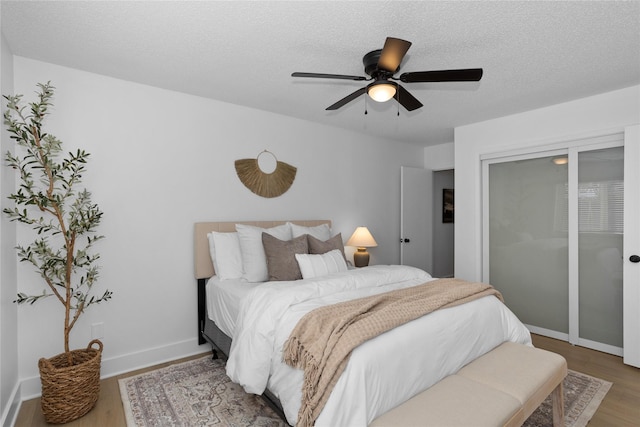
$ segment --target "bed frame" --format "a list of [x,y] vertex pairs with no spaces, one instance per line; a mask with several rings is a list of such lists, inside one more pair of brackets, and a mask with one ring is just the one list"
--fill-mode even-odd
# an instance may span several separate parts
[[[251,225],[264,228],[269,228],[289,222],[303,226],[311,227],[323,224],[331,225],[331,220],[292,220],[288,221],[245,221],[223,222],[198,222],[194,224],[194,247],[195,275],[197,283],[198,340],[198,345],[209,343],[212,347],[213,359],[218,358],[218,351],[226,361],[228,357],[232,339],[222,332],[213,321],[209,319],[206,309],[206,281],[214,275],[214,267],[210,255],[207,234],[211,232],[236,232],[235,224],[242,224]],[[263,396],[267,402],[278,414],[282,419],[286,421],[280,402],[269,390],[265,390]]]

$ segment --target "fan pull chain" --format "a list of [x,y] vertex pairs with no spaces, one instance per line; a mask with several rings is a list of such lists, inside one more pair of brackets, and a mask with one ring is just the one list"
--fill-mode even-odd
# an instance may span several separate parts
[[364,114],[366,115],[368,114],[367,107],[367,93],[365,93],[365,107]]
[[399,86],[398,86],[396,91],[397,105],[397,115],[399,118],[399,105],[400,107],[399,98]]

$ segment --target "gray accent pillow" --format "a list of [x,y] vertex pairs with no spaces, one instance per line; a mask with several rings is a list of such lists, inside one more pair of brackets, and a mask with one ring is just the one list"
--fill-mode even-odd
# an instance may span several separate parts
[[323,254],[331,251],[332,250],[339,249],[346,262],[346,257],[344,251],[344,246],[342,238],[340,232],[333,237],[325,241],[320,240],[311,235],[307,235],[308,241],[309,250],[308,254]]
[[267,262],[268,277],[270,281],[286,281],[302,279],[302,274],[294,254],[308,254],[308,243],[306,235],[298,237],[288,241],[284,241],[263,232],[262,235],[262,240]]

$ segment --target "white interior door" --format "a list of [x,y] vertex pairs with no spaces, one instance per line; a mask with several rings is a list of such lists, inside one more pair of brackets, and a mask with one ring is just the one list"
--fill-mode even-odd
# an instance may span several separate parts
[[432,238],[433,210],[432,206],[433,196],[433,174],[431,170],[411,167],[401,167],[401,219],[400,230],[401,264],[417,267],[431,273],[432,269]]
[[625,363],[633,366],[640,367],[640,264],[634,256],[640,256],[640,125],[625,129],[624,152],[625,159],[624,176],[625,183],[624,198],[624,231],[623,254],[623,340],[624,344],[623,355]]

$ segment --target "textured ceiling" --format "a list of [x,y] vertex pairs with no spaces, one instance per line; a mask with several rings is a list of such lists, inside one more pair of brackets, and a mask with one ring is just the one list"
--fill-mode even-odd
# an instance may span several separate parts
[[[15,55],[237,104],[423,146],[453,141],[454,127],[640,84],[640,2],[636,1],[472,1],[346,1],[340,2],[222,1],[1,1],[1,30]],[[324,109],[367,82],[291,78],[293,71],[363,75],[362,56],[369,51],[382,48],[387,35],[412,41],[400,72],[481,67],[485,72],[481,82],[403,84],[425,107],[409,113],[401,107],[399,118],[395,101],[379,104],[367,100],[368,115],[364,115],[365,96],[332,113]]]

